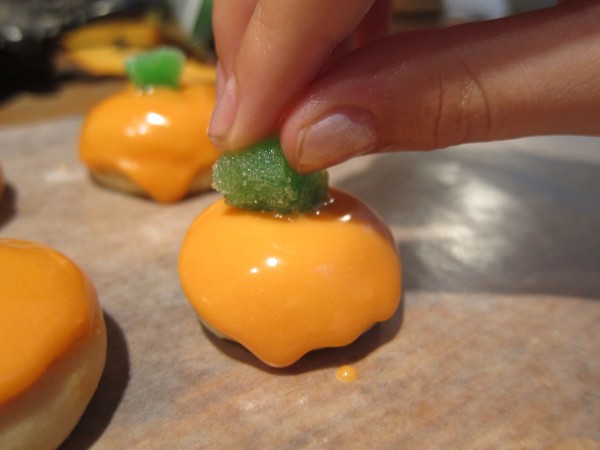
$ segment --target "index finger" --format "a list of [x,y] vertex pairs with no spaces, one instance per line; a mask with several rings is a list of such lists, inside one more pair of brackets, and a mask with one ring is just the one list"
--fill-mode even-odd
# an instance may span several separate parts
[[256,6],[258,0],[215,0],[213,7],[213,16],[212,18],[215,37],[215,44],[217,53],[221,67],[226,76],[230,74],[233,68],[233,62],[239,49],[240,43]]
[[[218,43],[217,51],[223,51],[222,65],[227,81],[214,112],[209,133],[214,142],[223,149],[238,149],[249,145],[275,131],[278,119],[292,99],[301,93],[321,71],[336,46],[352,33],[376,0],[329,0],[325,2],[318,0],[258,0],[242,36],[235,35],[241,31],[223,31],[229,27],[234,28],[235,24],[225,25],[221,21],[226,19],[225,8],[239,8],[239,0],[220,0],[215,19],[215,36]],[[238,20],[249,11],[236,14]],[[236,53],[235,42],[239,37],[239,46]]]

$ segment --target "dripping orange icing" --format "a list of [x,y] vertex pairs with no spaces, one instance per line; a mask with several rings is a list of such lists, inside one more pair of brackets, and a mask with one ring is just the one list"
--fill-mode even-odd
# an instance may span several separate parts
[[335,374],[337,379],[342,382],[347,383],[355,382],[358,378],[358,374],[356,370],[353,366],[349,365],[343,365],[336,370]]
[[51,364],[83,335],[99,324],[100,312],[95,291],[90,282],[70,260],[52,249],[25,241],[10,239],[0,239],[0,344],[0,404],[23,392],[40,378]]
[[80,143],[80,156],[90,169],[117,171],[127,176],[156,201],[171,202],[179,200],[187,194],[193,181],[202,170],[209,170],[219,154],[209,141],[206,131],[214,104],[215,88],[213,83],[186,86],[178,90],[165,87],[156,87],[147,92],[132,87],[103,101],[90,112],[84,123]]
[[229,206],[222,200],[209,207],[195,220],[185,238],[180,255],[179,268],[182,287],[196,311],[209,327],[242,344],[267,364],[278,367],[289,366],[309,351],[317,348],[342,346],[350,343],[375,323],[391,318],[399,303],[401,286],[399,257],[389,231],[372,211],[356,199],[342,192],[330,190],[330,201],[315,212],[278,217],[272,213],[246,211]]

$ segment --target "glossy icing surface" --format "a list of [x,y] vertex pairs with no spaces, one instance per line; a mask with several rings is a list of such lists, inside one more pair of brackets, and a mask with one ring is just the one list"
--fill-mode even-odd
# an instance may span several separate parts
[[10,239],[0,239],[0,325],[0,403],[20,394],[35,382],[53,362],[79,338],[87,333],[95,324],[100,313],[94,288],[78,268],[68,259],[52,249],[25,241]]
[[80,142],[80,157],[91,169],[117,171],[127,176],[145,191],[153,199],[163,202],[177,201],[186,195],[193,181],[200,172],[210,168],[219,155],[208,139],[207,129],[214,103],[214,84],[207,83],[185,87],[178,90],[158,87],[148,92],[139,91],[132,87],[103,101],[91,111],[84,122]]
[[387,228],[373,212],[356,199],[344,193],[332,190],[329,201],[316,212],[285,216],[240,210],[218,201],[198,216],[186,235],[180,254],[179,269],[182,286],[189,300],[207,325],[245,346],[267,364],[278,367],[290,365],[309,351],[317,348],[342,346],[350,343],[373,324],[391,317],[399,304],[401,293],[401,269],[396,247]]
[[335,374],[337,379],[342,382],[346,383],[350,383],[354,382],[358,380],[358,373],[354,367],[350,365],[343,365],[336,370]]

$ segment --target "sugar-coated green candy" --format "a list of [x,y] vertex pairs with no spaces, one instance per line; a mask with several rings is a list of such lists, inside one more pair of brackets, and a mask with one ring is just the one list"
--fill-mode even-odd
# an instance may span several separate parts
[[245,209],[263,211],[270,211],[286,214],[310,210],[325,199],[328,189],[328,176],[326,171],[302,174],[293,169],[289,164],[283,154],[278,138],[269,138],[241,152],[223,154],[213,166],[213,183],[215,188],[223,194],[227,203],[233,206]]
[[142,89],[147,89],[156,86],[165,86],[178,89],[185,59],[185,54],[180,50],[173,47],[162,47],[157,49],[142,53],[128,58],[125,63],[127,72],[130,80],[138,87]]

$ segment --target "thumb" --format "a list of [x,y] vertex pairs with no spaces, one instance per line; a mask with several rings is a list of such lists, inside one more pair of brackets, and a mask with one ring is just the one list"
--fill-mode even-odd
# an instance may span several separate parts
[[280,132],[283,148],[291,164],[303,172],[324,168],[361,154],[394,150],[428,150],[466,142],[497,140],[538,134],[600,134],[600,51],[600,1],[585,0],[508,18],[442,29],[401,34],[376,41],[349,54],[330,67],[297,101],[281,123]]

